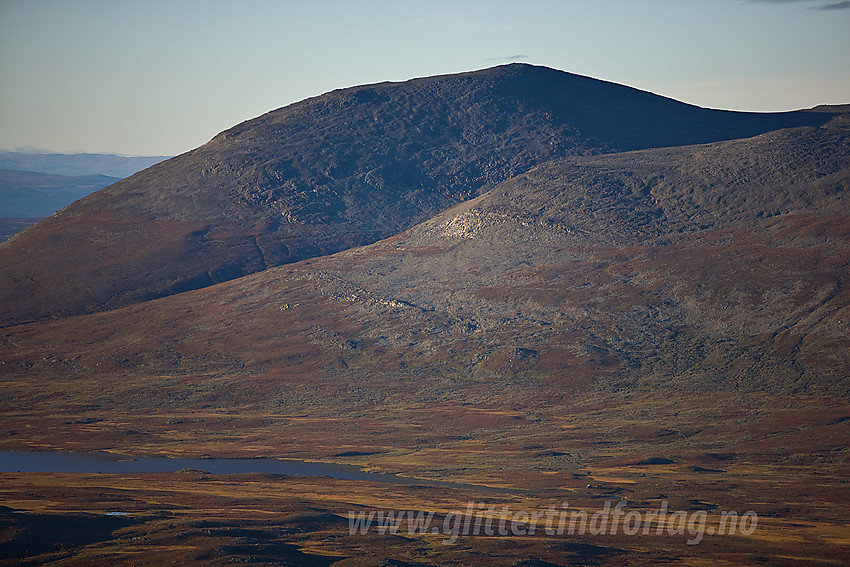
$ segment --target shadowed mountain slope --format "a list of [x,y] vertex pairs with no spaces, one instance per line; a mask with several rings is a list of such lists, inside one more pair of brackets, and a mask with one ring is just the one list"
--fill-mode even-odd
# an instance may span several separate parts
[[634,89],[545,68],[516,64],[468,73],[349,88],[302,101],[231,128],[199,148],[152,167],[80,201],[0,246],[0,299],[7,324],[107,310],[224,281],[275,266],[335,252],[396,234],[517,174],[553,158],[736,139],[788,127],[822,125],[834,116],[828,112],[749,114],[702,109]]

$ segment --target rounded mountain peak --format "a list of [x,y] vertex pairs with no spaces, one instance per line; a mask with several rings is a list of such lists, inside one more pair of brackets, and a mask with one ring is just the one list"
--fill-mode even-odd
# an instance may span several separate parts
[[22,322],[62,313],[74,314],[109,309],[151,298],[206,286],[273,266],[336,252],[391,236],[539,164],[555,158],[746,137],[778,128],[826,122],[831,116],[821,113],[749,114],[706,110],[625,86],[524,63],[514,63],[476,71],[344,88],[283,107],[228,129],[203,146],[152,167],[81,200],[0,247],[0,276],[22,284],[5,288],[0,300],[12,309],[6,322]]

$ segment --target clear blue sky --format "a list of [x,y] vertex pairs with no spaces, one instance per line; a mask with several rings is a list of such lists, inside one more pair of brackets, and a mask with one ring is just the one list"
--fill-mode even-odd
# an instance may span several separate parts
[[797,109],[824,103],[850,103],[850,0],[608,0],[452,1],[90,0],[0,0],[0,150],[31,146],[64,152],[111,152],[138,155],[177,154],[204,143],[221,130],[275,108],[340,87],[478,69],[513,61],[523,61],[626,84],[703,106],[758,111]]

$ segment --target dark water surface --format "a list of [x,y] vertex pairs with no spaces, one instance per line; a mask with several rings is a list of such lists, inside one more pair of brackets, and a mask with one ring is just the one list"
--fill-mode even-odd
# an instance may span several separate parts
[[200,470],[213,474],[245,474],[252,473],[315,476],[324,476],[344,480],[360,480],[405,485],[419,485],[492,491],[498,491],[489,487],[437,481],[430,481],[390,474],[365,472],[357,466],[309,462],[305,461],[264,458],[196,458],[136,457],[104,452],[90,453],[0,451],[0,472],[34,472],[100,473],[107,474],[172,472],[188,469]]

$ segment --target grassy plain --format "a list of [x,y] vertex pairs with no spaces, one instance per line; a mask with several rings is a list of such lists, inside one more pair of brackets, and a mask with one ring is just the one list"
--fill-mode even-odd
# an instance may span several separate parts
[[[93,415],[93,411],[48,411],[4,416],[4,426],[15,424],[0,446],[3,450],[109,450],[137,455],[240,457],[281,456],[351,464],[423,479],[423,485],[409,486],[323,478],[262,475],[212,475],[199,471],[138,475],[2,473],[0,480],[4,564],[115,565],[183,563],[226,564],[236,561],[275,565],[593,565],[678,564],[773,565],[840,564],[850,552],[850,533],[846,513],[850,495],[850,460],[845,443],[850,433],[850,406],[803,398],[779,400],[753,396],[714,395],[709,399],[665,400],[612,396],[577,399],[533,412],[454,404],[386,405],[334,417],[312,417],[240,410]],[[750,535],[705,535],[697,545],[686,544],[691,535],[671,534],[575,534],[547,535],[540,519],[535,535],[462,536],[449,545],[447,533],[408,534],[404,523],[397,534],[349,534],[348,512],[417,510],[436,513],[434,526],[441,526],[446,514],[465,511],[469,502],[530,513],[553,506],[592,513],[626,500],[625,511],[654,511],[666,501],[671,511],[706,511],[706,527],[717,526],[723,511],[756,512],[758,525]],[[487,486],[487,490],[427,486],[428,479]],[[71,527],[90,526],[81,536]]]

